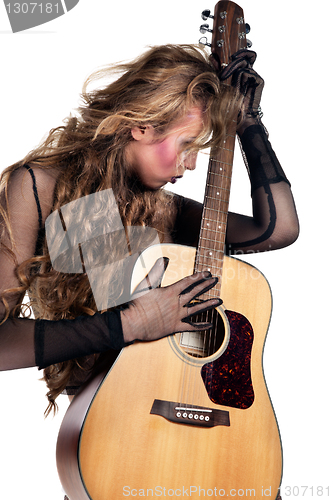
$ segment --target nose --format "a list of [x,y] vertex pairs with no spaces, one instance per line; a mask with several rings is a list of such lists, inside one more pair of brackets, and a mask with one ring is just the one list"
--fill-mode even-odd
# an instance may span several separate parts
[[186,170],[194,170],[196,167],[197,153],[193,152],[186,154],[183,163],[184,165]]

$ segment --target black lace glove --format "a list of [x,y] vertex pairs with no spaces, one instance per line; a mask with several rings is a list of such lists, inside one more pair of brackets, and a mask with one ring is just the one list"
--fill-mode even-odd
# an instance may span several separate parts
[[264,81],[258,73],[252,68],[257,56],[255,52],[246,49],[242,49],[234,54],[231,58],[231,62],[218,74],[221,81],[225,81],[231,77],[231,85],[237,88],[242,96],[244,96],[243,105],[243,114],[242,119],[245,119],[249,117],[256,117],[261,115],[261,111],[260,104],[262,93],[264,86]]
[[231,62],[223,69],[218,73],[222,82],[231,78],[231,85],[235,86],[244,97],[242,115],[238,124],[237,133],[239,138],[244,159],[248,172],[251,184],[251,190],[252,194],[259,187],[264,186],[267,191],[269,185],[283,181],[290,185],[290,184],[276,156],[268,139],[268,133],[261,121],[262,114],[260,106],[261,97],[264,85],[264,80],[253,69],[253,65],[257,57],[255,52],[243,48],[231,57]]
[[219,299],[214,299],[198,302],[194,305],[190,304],[191,300],[195,299],[217,284],[217,279],[212,277],[208,272],[196,274],[183,279],[168,287],[158,288],[166,268],[167,262],[161,258],[157,262],[143,282],[138,286],[128,306],[92,316],[80,316],[72,320],[61,320],[57,321],[37,320],[35,327],[35,352],[36,364],[41,368],[63,361],[113,349],[119,350],[136,340],[146,341],[155,340],[174,333],[184,331],[195,331],[212,328],[210,323],[193,323],[189,320],[191,316],[215,307],[223,302]]
[[[191,303],[196,299],[216,285],[218,280],[207,271],[189,276],[167,287],[159,288],[165,269],[165,259],[158,259],[148,276],[137,288],[128,307],[122,311],[122,322],[125,339],[130,341],[135,340],[148,341],[157,339],[178,332],[207,330],[213,326],[209,323],[196,323],[191,321],[191,316],[201,313],[218,306],[223,302],[219,299],[202,300]],[[152,288],[149,292],[145,292],[148,286]],[[142,295],[143,288],[145,293]]]

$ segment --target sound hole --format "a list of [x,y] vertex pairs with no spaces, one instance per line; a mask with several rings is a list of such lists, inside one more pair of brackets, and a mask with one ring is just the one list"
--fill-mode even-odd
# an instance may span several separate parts
[[188,354],[194,357],[201,358],[209,357],[219,350],[222,344],[225,336],[225,327],[223,319],[216,309],[214,309],[209,311],[195,315],[191,317],[191,322],[197,323],[202,322],[208,322],[213,324],[213,328],[211,330],[207,330],[192,332],[183,332],[177,335],[180,347]]

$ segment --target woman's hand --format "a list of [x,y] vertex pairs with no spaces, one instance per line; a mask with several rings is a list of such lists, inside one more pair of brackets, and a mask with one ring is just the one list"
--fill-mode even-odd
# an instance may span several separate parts
[[[218,279],[212,277],[208,271],[199,273],[186,277],[172,285],[161,288],[153,288],[160,285],[165,269],[164,259],[159,259],[154,266],[147,277],[138,287],[133,295],[133,299],[127,308],[121,311],[121,317],[125,342],[130,342],[135,340],[148,341],[155,340],[177,332],[190,331],[198,331],[212,328],[211,323],[194,323],[190,321],[190,316],[215,308],[222,303],[221,299],[215,299],[205,300],[191,304],[192,300],[197,298],[217,284]],[[152,289],[148,291],[143,290],[148,282]]]
[[256,52],[245,49],[242,49],[234,54],[231,58],[231,62],[222,70],[219,73],[220,80],[223,81],[231,77],[231,85],[237,88],[244,97],[243,106],[243,120],[247,121],[261,115],[261,111],[260,104],[262,93],[264,86],[264,80],[253,69],[253,65],[256,59]]

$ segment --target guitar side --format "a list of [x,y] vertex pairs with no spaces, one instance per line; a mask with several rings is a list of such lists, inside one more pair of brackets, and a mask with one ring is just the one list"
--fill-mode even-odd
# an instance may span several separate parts
[[[271,296],[269,286],[262,274],[251,266],[233,258],[225,257],[221,291],[224,309],[220,307],[220,314],[225,317],[225,310],[235,311],[245,316],[253,328],[254,334],[251,356],[251,375],[254,392],[254,402],[246,409],[215,404],[209,399],[201,374],[202,366],[208,361],[195,359],[186,354],[182,355],[174,336],[148,343],[136,343],[124,349],[105,377],[102,373],[95,380],[96,393],[90,403],[92,389],[90,385],[75,398],[64,419],[58,441],[58,460],[59,474],[65,489],[71,500],[122,498],[134,491],[147,494],[147,488],[158,496],[158,487],[184,493],[191,491],[191,498],[198,498],[210,489],[234,496],[233,491],[254,491],[257,498],[276,498],[281,479],[282,459],[280,439],[276,421],[265,383],[262,368],[262,352],[271,312]],[[227,412],[230,425],[217,425],[209,428],[172,422],[160,415],[150,413],[155,400],[170,401],[183,401],[184,392],[179,382],[190,378],[195,381],[191,391],[197,406]],[[161,245],[158,250],[171,259],[162,286],[178,280],[192,272],[196,249],[174,245]],[[152,246],[144,253],[146,262],[155,263],[157,250]],[[227,347],[224,342],[217,355],[222,361]],[[141,270],[134,271],[134,281],[139,283]],[[81,424],[72,425],[74,421]]]

